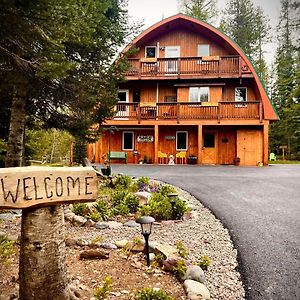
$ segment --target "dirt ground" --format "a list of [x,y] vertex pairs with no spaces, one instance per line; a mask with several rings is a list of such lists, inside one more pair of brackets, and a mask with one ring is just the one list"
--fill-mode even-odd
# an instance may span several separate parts
[[[110,250],[109,259],[101,259],[79,260],[79,253],[86,248],[78,246],[68,246],[66,249],[66,260],[68,272],[68,277],[70,280],[71,285],[75,286],[77,291],[81,295],[80,299],[90,299],[93,295],[93,289],[102,284],[104,279],[108,274],[112,279],[112,291],[108,299],[132,299],[133,292],[144,287],[155,287],[163,289],[176,299],[186,299],[185,293],[182,286],[174,276],[162,270],[158,267],[147,268],[144,256],[142,253],[133,254],[128,257],[119,250]],[[19,245],[15,244],[16,251],[11,260],[10,265],[0,265],[0,300],[15,299],[18,297],[18,259]],[[10,221],[0,221],[0,230],[5,232],[10,236],[16,239],[20,231],[20,218]]]

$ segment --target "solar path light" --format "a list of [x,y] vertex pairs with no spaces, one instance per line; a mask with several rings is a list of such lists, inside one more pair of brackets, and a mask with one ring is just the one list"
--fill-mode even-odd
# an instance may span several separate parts
[[148,268],[150,266],[149,247],[149,237],[151,233],[153,223],[155,220],[153,217],[149,216],[144,216],[140,218],[135,221],[141,225],[142,233],[143,237],[144,235],[145,243],[145,248],[147,264]]

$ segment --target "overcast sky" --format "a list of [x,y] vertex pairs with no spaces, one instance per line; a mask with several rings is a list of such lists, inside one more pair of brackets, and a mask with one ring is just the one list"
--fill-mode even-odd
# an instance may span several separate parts
[[[135,20],[143,20],[145,25],[143,29],[145,29],[164,18],[171,16],[178,13],[178,0],[128,0],[128,7],[129,15]],[[270,25],[274,28],[273,33],[273,40],[276,41],[275,32],[275,28],[278,22],[279,15],[280,9],[280,0],[252,0],[255,5],[260,5],[263,9],[265,13],[270,19]],[[276,44],[270,43],[265,50],[266,59],[268,64],[272,62],[274,57],[276,48]],[[217,0],[217,4],[219,9],[221,9],[225,7],[227,0]]]

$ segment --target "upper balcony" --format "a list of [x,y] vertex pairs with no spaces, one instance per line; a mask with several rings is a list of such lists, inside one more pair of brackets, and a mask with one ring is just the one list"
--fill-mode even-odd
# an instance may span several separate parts
[[129,58],[128,61],[130,65],[129,70],[125,73],[126,79],[130,80],[143,79],[175,79],[182,78],[180,79],[189,78],[225,78],[252,77],[251,71],[239,55],[231,56],[218,56],[196,57],[163,58]]
[[217,120],[217,121],[229,119],[240,120],[259,120],[261,123],[263,119],[262,101],[248,101],[244,102],[228,101],[223,101],[215,103],[206,102],[202,103],[196,102],[153,103],[118,103],[115,107],[115,115],[112,120],[125,120],[138,121],[139,123],[144,120],[158,121],[177,120],[177,122],[187,120]]

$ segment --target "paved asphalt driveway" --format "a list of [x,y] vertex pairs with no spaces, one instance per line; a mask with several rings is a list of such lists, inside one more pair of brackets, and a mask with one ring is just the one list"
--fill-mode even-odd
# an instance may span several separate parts
[[190,165],[178,166],[112,165],[113,172],[137,176],[147,176],[176,185],[190,192],[215,214],[229,230],[239,252],[240,270],[242,274],[247,293],[247,300],[300,300],[300,165],[275,165],[263,168],[251,167],[217,166],[196,166]]

